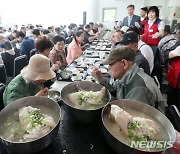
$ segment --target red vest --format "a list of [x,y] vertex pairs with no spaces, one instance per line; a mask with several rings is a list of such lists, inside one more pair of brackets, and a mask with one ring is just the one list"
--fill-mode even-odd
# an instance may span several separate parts
[[147,24],[147,19],[145,17],[145,19],[141,21],[142,28],[138,31],[140,31],[140,35],[144,34],[144,29],[146,22]]
[[157,46],[160,40],[160,38],[152,38],[152,35],[156,33],[157,32],[159,32],[158,28],[158,24],[162,21],[158,18],[156,20],[150,28],[149,27],[148,20],[146,23],[144,29],[144,34],[142,40],[142,41],[151,46]]
[[174,88],[178,88],[180,91],[180,58],[179,56],[177,57],[172,59],[170,63],[170,65],[168,69],[167,75],[166,76],[167,80],[172,87]]

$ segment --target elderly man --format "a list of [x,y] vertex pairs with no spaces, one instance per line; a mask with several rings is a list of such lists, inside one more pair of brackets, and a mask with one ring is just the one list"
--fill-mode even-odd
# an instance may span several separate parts
[[85,25],[84,29],[85,27],[84,34],[84,42],[87,43],[91,43],[94,39],[98,38],[99,34],[99,32],[98,32],[94,35],[89,34],[89,33],[91,30],[89,23],[88,25]]
[[112,39],[112,47],[110,48],[114,49],[119,47],[120,45],[120,41],[122,37],[122,35],[125,33],[123,31],[119,30],[117,30],[114,34],[113,38]]
[[100,84],[106,86],[104,87],[108,88],[112,95],[115,95],[117,99],[130,99],[139,101],[150,105],[157,108],[161,111],[164,112],[164,105],[162,101],[162,96],[160,91],[156,85],[153,79],[149,76],[141,69],[135,63],[135,54],[134,52],[131,48],[123,46],[125,47],[120,47],[112,51],[102,64],[109,65],[109,73],[111,77],[115,79],[115,82],[111,85],[109,84],[100,71],[96,68],[92,71],[92,75],[97,79]]

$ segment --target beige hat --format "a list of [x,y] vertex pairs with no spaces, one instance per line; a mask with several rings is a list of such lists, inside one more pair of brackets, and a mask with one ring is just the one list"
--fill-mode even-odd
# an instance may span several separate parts
[[50,68],[50,61],[46,56],[39,54],[35,54],[37,55],[32,56],[30,59],[28,66],[27,66],[21,70],[21,75],[26,78],[33,81],[40,80],[48,80],[56,77],[55,71],[54,73]]
[[134,61],[135,59],[135,55],[134,51],[130,48],[125,46],[120,46],[122,47],[119,47],[111,51],[109,55],[102,63],[102,64],[107,65],[112,64],[117,61],[119,60],[126,59],[128,61]]

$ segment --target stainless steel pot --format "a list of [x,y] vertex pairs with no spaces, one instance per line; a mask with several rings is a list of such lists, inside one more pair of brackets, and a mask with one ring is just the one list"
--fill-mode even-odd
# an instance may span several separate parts
[[[132,148],[127,144],[125,143],[115,135],[113,133],[109,128],[113,126],[108,126],[106,120],[107,122],[107,116],[109,116],[110,110],[110,106],[113,104],[117,105],[122,108],[131,109],[137,111],[137,113],[139,116],[140,117],[144,117],[144,115],[147,115],[153,118],[154,119],[162,126],[159,133],[162,133],[162,130],[163,128],[168,135],[169,141],[171,141],[171,143],[174,143],[176,137],[174,128],[173,126],[166,116],[164,115],[159,111],[152,107],[148,105],[137,101],[129,100],[116,100],[109,103],[103,108],[101,116],[102,117],[103,125],[103,131],[105,138],[110,146],[119,154],[125,153],[134,154],[135,154],[139,151],[137,150],[143,151],[145,150]],[[152,150],[147,152],[156,152],[163,151],[170,147],[167,146],[167,147],[160,149],[149,149]]]
[[[63,101],[62,100],[62,105],[67,114],[68,114],[74,119],[77,121],[82,122],[92,122],[98,118],[99,116],[100,118],[101,111],[104,106],[101,107],[93,110],[84,110],[78,109],[73,107],[72,104],[68,98],[68,95],[71,93],[77,92],[82,89],[88,91],[92,90],[93,91],[99,91],[104,87],[96,83],[88,81],[80,81],[78,82],[74,82],[67,85],[62,89],[61,93],[61,97]],[[106,96],[108,101],[106,102],[110,101],[111,97],[111,96],[108,90],[107,89],[107,94]]]
[[55,127],[47,134],[44,136],[38,139],[28,142],[15,142],[9,141],[6,139],[2,137],[1,130],[0,131],[0,138],[2,142],[9,150],[15,152],[13,153],[24,154],[35,153],[47,147],[53,140],[56,136],[58,132],[59,128],[60,121],[61,115],[61,111],[59,105],[54,101],[48,98],[43,97],[31,96],[30,97],[26,97],[15,101],[11,104],[5,107],[0,113],[0,126],[4,125],[3,124],[9,116],[11,116],[21,108],[21,107],[30,106],[38,108],[42,106],[48,108],[48,111],[55,114],[51,115],[52,116],[56,123]]

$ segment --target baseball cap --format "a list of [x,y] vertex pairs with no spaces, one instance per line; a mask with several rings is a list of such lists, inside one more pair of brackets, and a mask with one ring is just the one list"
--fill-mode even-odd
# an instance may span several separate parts
[[127,45],[131,43],[137,43],[138,41],[138,34],[137,34],[134,32],[131,32],[123,34],[122,38],[120,42],[120,44],[125,45]]

